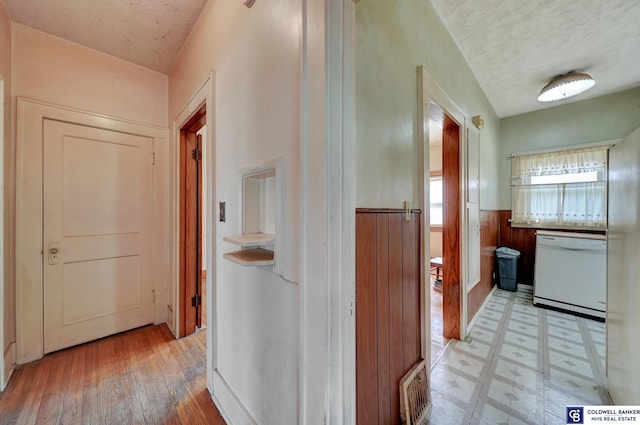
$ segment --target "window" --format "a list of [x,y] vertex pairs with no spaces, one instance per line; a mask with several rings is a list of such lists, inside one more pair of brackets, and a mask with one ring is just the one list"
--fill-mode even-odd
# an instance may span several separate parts
[[532,155],[515,156],[512,161],[512,224],[521,226],[540,227],[588,228],[606,229],[607,205],[606,178],[607,170],[607,154],[608,146],[552,152]]
[[430,177],[430,190],[429,194],[430,198],[430,226],[443,226],[443,192],[442,177]]

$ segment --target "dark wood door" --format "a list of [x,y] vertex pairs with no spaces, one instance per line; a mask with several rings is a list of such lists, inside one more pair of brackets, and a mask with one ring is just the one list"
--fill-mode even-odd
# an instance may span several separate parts
[[196,133],[204,126],[206,114],[204,107],[181,129],[180,162],[180,289],[179,295],[180,317],[179,337],[187,336],[195,332],[196,328],[202,327],[202,212],[202,136]]
[[192,153],[192,166],[195,170],[195,176],[193,176],[193,189],[190,195],[190,201],[191,207],[189,212],[192,216],[193,224],[192,229],[190,229],[190,239],[188,243],[192,244],[192,251],[195,258],[190,258],[190,262],[193,269],[189,271],[188,277],[193,283],[191,288],[193,293],[191,307],[196,310],[191,312],[195,322],[193,326],[198,328],[202,327],[202,240],[202,153],[202,135],[196,133],[195,149]]
[[461,217],[462,201],[460,195],[461,179],[460,150],[460,127],[449,116],[445,115],[443,126],[443,239],[443,337],[460,339],[461,323],[461,295],[462,285],[460,249],[461,227]]
[[420,241],[420,211],[413,211],[409,221],[405,220],[405,212],[393,210],[358,210],[356,216],[356,390],[357,402],[356,409],[357,425],[386,424],[400,424],[399,382],[403,375],[421,358],[420,293],[420,272],[421,264]]

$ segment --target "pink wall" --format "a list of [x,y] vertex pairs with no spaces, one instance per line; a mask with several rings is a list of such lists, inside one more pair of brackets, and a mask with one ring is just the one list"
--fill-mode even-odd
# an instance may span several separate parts
[[5,350],[11,341],[15,341],[15,324],[14,320],[15,314],[14,295],[13,250],[9,248],[14,234],[12,201],[14,197],[13,182],[14,163],[12,155],[14,151],[11,136],[12,109],[11,94],[11,22],[1,1],[0,3],[0,75],[4,82],[4,126],[4,131],[0,136],[4,142],[3,146],[4,160],[3,168],[4,172],[4,216],[5,224],[1,234],[4,239],[4,288],[0,288],[4,293],[4,316],[3,320],[4,326],[4,341],[0,341],[0,354],[4,354]]
[[167,127],[168,77],[159,73],[82,46],[38,31],[13,22],[13,65],[14,69],[13,90],[13,97],[21,96],[137,122],[163,127]]
[[[16,125],[15,107],[17,97],[25,97],[72,108],[165,128],[167,127],[168,77],[159,73],[15,23],[10,23],[0,4],[0,72],[5,77],[6,111],[15,111],[6,118],[5,134]],[[15,136],[5,138],[11,143],[5,143],[5,200],[6,210],[5,259],[7,266],[5,272],[5,326],[8,332],[6,342],[15,342],[15,273],[13,249],[8,248],[15,246],[14,206],[15,192]],[[9,68],[13,71],[11,82],[6,82]]]

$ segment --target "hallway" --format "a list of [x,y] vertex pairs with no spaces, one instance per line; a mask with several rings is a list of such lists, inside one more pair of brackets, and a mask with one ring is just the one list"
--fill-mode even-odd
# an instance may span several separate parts
[[41,360],[21,366],[14,374],[6,390],[0,394],[0,424],[30,425],[35,424],[183,424],[202,424],[221,425],[225,423],[212,401],[206,386],[206,335],[203,331],[176,341],[165,325],[144,327],[50,354]]

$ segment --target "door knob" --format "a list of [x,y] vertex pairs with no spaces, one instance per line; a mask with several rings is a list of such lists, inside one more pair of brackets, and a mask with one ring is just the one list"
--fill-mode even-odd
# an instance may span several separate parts
[[54,265],[59,264],[60,258],[60,253],[59,255],[60,249],[60,244],[56,242],[51,242],[48,246],[48,262],[50,265]]

